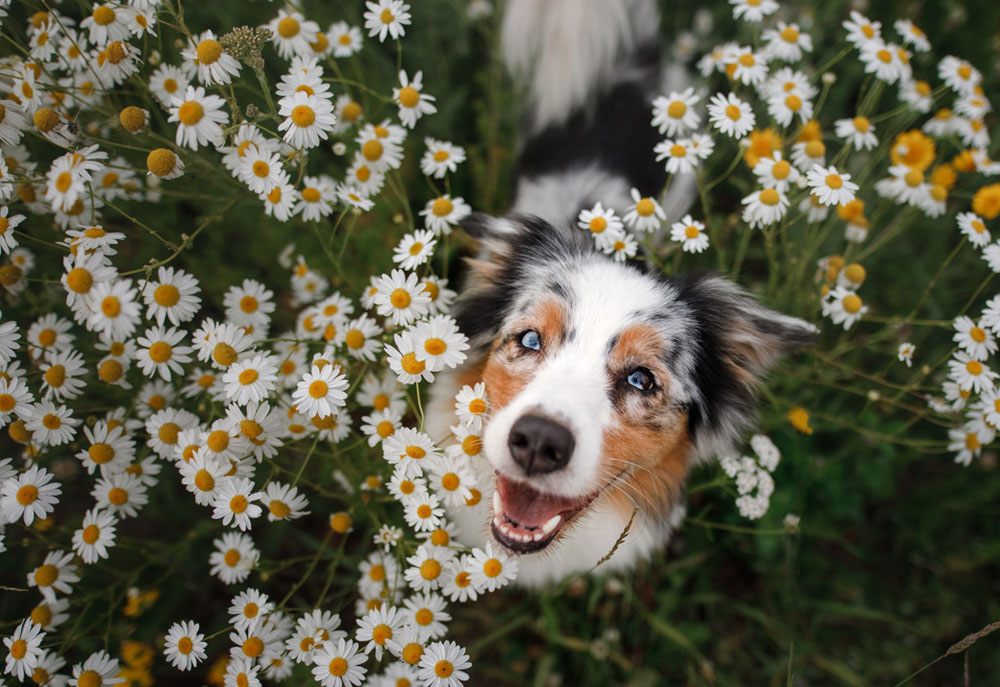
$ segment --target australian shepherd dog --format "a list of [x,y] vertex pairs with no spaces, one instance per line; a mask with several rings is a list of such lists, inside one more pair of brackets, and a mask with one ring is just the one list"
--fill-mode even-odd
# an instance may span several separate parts
[[[667,174],[652,152],[659,138],[650,121],[654,96],[684,87],[685,70],[662,63],[657,0],[508,0],[503,28],[503,52],[512,74],[525,85],[527,106],[517,167],[515,201],[508,217],[472,215],[463,226],[481,244],[456,307],[456,317],[471,346],[467,364],[436,382],[428,425],[437,440],[446,435],[455,395],[462,385],[484,380],[491,408],[483,437],[482,484],[489,485],[480,504],[451,512],[464,544],[481,546],[490,540],[519,555],[519,582],[538,586],[593,567],[618,545],[601,569],[625,569],[662,547],[684,513],[685,481],[692,466],[737,446],[751,426],[755,385],[779,355],[810,342],[816,329],[802,321],[767,309],[731,281],[714,274],[664,275],[644,261],[617,262],[596,249],[590,233],[576,227],[578,213],[599,201],[622,213],[630,204],[632,187],[645,196],[660,196]],[[675,218],[695,195],[693,184],[679,177],[661,203]]]

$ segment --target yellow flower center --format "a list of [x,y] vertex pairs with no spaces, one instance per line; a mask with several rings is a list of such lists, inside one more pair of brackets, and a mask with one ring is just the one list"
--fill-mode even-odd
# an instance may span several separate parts
[[849,294],[842,299],[842,306],[845,311],[850,314],[855,314],[859,312],[862,306],[862,300],[856,294]]
[[290,507],[284,502],[277,500],[272,500],[269,505],[269,511],[275,518],[280,519],[286,518],[291,512]]
[[122,488],[116,487],[110,490],[108,494],[108,499],[111,504],[118,506],[124,505],[128,500],[128,492]]
[[160,364],[170,360],[172,353],[172,347],[165,342],[160,341],[152,344],[149,349],[149,355],[153,362]]
[[780,32],[780,37],[785,41],[789,43],[797,43],[799,36],[799,32],[795,27],[788,26]]
[[792,94],[785,98],[785,103],[788,108],[794,112],[796,112],[801,109],[803,103],[801,99],[796,95]]
[[42,424],[49,430],[54,430],[58,429],[61,425],[61,419],[57,415],[49,413],[45,415],[42,420]]
[[373,139],[364,143],[361,149],[363,155],[368,161],[375,162],[381,158],[384,150],[383,146],[380,141]]
[[345,336],[345,342],[347,346],[353,350],[358,350],[364,346],[366,340],[364,335],[359,329],[350,329]]
[[670,155],[674,157],[686,157],[686,149],[683,145],[677,144],[673,144],[670,149]]
[[106,26],[115,21],[115,13],[113,9],[107,5],[102,5],[93,10],[92,14],[95,24],[102,26]]
[[957,72],[960,77],[964,80],[968,80],[971,76],[972,72],[971,68],[967,65],[962,64],[958,69]]
[[349,666],[347,661],[341,657],[335,657],[329,662],[328,669],[331,674],[336,677],[340,677],[346,674]]
[[217,41],[213,39],[206,39],[199,42],[196,48],[197,61],[201,64],[208,65],[215,63],[221,57],[223,50],[221,44]]
[[976,361],[970,361],[966,363],[966,368],[969,373],[974,376],[982,374],[983,370],[983,366],[980,362]]
[[814,140],[807,143],[804,149],[806,156],[815,159],[821,158],[825,153],[825,145],[820,141]]
[[436,337],[430,337],[424,343],[424,348],[427,353],[434,356],[438,356],[444,353],[447,349],[447,344],[443,339]]
[[983,343],[986,339],[986,333],[981,327],[975,326],[970,329],[970,335],[973,340],[978,343]]
[[592,233],[596,234],[600,234],[607,228],[608,224],[607,220],[603,217],[595,217],[590,221],[589,225],[589,229]]
[[321,196],[320,191],[313,187],[308,187],[302,190],[302,195],[303,199],[307,202],[314,203],[319,201]]
[[326,382],[322,380],[315,380],[308,386],[308,393],[312,398],[317,399],[322,398],[326,396],[329,388]]
[[745,67],[751,67],[755,65],[755,60],[752,54],[748,53],[744,53],[738,58],[739,64]]
[[830,174],[825,177],[825,182],[828,187],[835,190],[840,189],[843,185],[843,180],[839,175],[835,174]]
[[740,109],[737,105],[729,104],[725,109],[725,113],[727,117],[734,121],[739,120],[742,114]]
[[81,673],[77,680],[77,687],[103,687],[104,683],[103,679],[100,674],[92,670],[86,670]]
[[385,24],[389,24],[393,22],[395,18],[391,11],[387,8],[383,9],[380,15],[380,20]]
[[290,117],[292,121],[296,126],[305,128],[313,124],[315,120],[315,113],[312,108],[307,105],[299,105],[292,109]]
[[761,191],[759,198],[761,203],[770,206],[778,205],[780,201],[780,194],[774,189],[765,189]]
[[230,436],[226,431],[220,430],[215,430],[210,433],[206,440],[206,446],[215,453],[219,453],[224,451],[228,448],[230,441]]
[[380,624],[374,627],[372,631],[372,639],[376,644],[383,645],[385,644],[386,640],[390,639],[394,636],[392,630],[388,625]]
[[499,560],[492,558],[483,563],[483,572],[487,577],[494,578],[498,576],[502,571],[502,565]]
[[270,172],[270,168],[267,162],[260,160],[256,160],[252,166],[252,173],[259,178],[266,178]]
[[387,420],[383,420],[378,423],[376,427],[376,431],[379,436],[383,438],[386,438],[394,433],[395,428],[392,422]]
[[38,496],[38,490],[36,486],[29,484],[21,487],[16,494],[16,499],[19,504],[23,506],[27,506],[35,502]]
[[251,658],[255,658],[261,655],[264,649],[264,643],[259,637],[249,637],[242,643],[242,649],[245,655]]
[[421,564],[420,569],[420,574],[422,578],[429,581],[437,579],[440,575],[441,571],[441,564],[436,560],[432,559],[428,559]]
[[178,117],[181,123],[188,126],[194,126],[204,117],[204,110],[201,104],[196,101],[186,101],[178,108]]
[[106,443],[100,442],[94,444],[88,448],[88,455],[92,461],[100,465],[110,462],[116,456],[113,447]]
[[98,369],[99,378],[106,383],[113,383],[119,380],[124,375],[124,370],[122,366],[117,360],[110,359],[101,363]]
[[390,294],[390,302],[395,308],[404,309],[410,305],[411,301],[411,297],[408,291],[402,288],[397,288]]
[[65,193],[70,187],[72,183],[72,175],[68,172],[62,172],[57,177],[55,185],[58,191]]
[[40,587],[46,587],[50,586],[58,579],[59,573],[59,569],[55,566],[51,564],[46,564],[41,566],[35,571],[34,576],[36,584]]
[[419,101],[419,92],[414,88],[410,86],[405,86],[400,89],[398,96],[398,100],[401,105],[406,108],[412,108],[416,107]]
[[453,673],[454,667],[451,662],[442,659],[435,664],[434,671],[437,676],[441,678],[447,678]]
[[[688,225],[685,229],[685,235],[687,239],[696,239],[700,235],[700,231],[697,226],[692,225]],[[762,196],[763,199],[763,193]]]
[[177,163],[177,159],[173,152],[164,148],[159,148],[150,152],[147,158],[147,168],[150,172],[159,177],[163,177],[169,175],[174,169]]
[[362,108],[360,104],[354,101],[351,101],[344,106],[341,112],[341,116],[342,120],[351,123],[356,122],[362,113]]
[[300,25],[296,19],[292,17],[283,17],[278,23],[277,29],[278,33],[282,38],[289,39],[294,37],[299,33]]
[[234,363],[238,360],[238,354],[234,348],[225,342],[219,342],[214,346],[212,356],[214,361],[221,366],[227,367]]
[[66,378],[66,371],[64,365],[53,365],[44,373],[44,379],[48,385],[55,388],[59,388],[64,385]]
[[425,519],[429,518],[432,514],[432,508],[426,504],[421,504],[417,509],[416,513],[421,519]]
[[92,545],[98,541],[100,534],[100,530],[96,525],[92,524],[84,528],[81,539],[88,545]]
[[253,369],[247,369],[239,373],[238,380],[241,385],[250,385],[257,381],[259,374],[257,370]]

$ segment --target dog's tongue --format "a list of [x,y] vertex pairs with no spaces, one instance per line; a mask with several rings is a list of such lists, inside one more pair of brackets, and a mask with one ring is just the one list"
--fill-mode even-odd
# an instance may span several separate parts
[[568,498],[539,492],[522,482],[513,481],[497,473],[496,483],[505,513],[509,519],[524,527],[534,527],[539,528],[556,515],[579,506],[586,502],[586,497]]

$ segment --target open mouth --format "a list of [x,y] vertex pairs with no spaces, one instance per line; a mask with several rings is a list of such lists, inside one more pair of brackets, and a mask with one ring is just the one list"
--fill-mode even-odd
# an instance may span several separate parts
[[521,553],[535,552],[543,549],[551,543],[564,525],[595,499],[599,491],[580,497],[565,497],[540,492],[523,482],[515,481],[496,472],[496,486],[493,499],[492,532],[497,541],[513,551]]

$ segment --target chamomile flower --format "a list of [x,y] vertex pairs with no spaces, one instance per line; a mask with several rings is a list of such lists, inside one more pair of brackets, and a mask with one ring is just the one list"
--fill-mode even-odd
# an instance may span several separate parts
[[974,247],[982,248],[989,244],[991,240],[991,235],[984,222],[979,216],[972,212],[964,212],[958,214],[956,218],[959,227],[962,233]]
[[908,104],[914,110],[921,113],[929,112],[933,104],[933,99],[931,98],[932,88],[928,82],[920,80],[913,81],[901,81],[899,89],[899,96],[902,101]]
[[235,584],[243,581],[255,569],[261,553],[254,547],[253,541],[248,535],[234,532],[225,532],[221,538],[213,541],[215,551],[210,555],[209,562],[211,566],[210,574],[217,576],[225,584]]
[[256,330],[266,330],[276,306],[274,299],[274,293],[258,281],[245,278],[239,286],[231,286],[227,291],[223,300],[223,305],[226,310],[226,319],[240,326],[252,327]]
[[283,169],[280,162],[280,156],[277,152],[271,153],[252,145],[240,160],[239,170],[240,178],[254,194],[266,195],[277,186],[281,186],[288,182],[288,175]]
[[283,139],[294,148],[313,148],[319,145],[321,140],[327,140],[328,134],[334,127],[336,120],[330,99],[300,91],[279,101],[279,115],[284,118],[277,128],[284,133]]
[[398,429],[390,436],[386,437],[382,443],[383,457],[391,466],[401,466],[407,475],[412,477],[420,475],[424,469],[441,459],[442,455],[430,437],[426,434],[410,428],[403,427]]
[[765,16],[769,16],[779,9],[779,3],[775,0],[729,0],[729,4],[733,6],[733,15],[735,19],[743,19],[748,22],[757,23],[761,22]]
[[73,564],[74,554],[60,551],[50,551],[40,565],[27,574],[27,583],[29,587],[36,587],[50,605],[56,602],[56,594],[72,595],[72,585],[79,581],[79,576],[76,572],[77,566]]
[[786,195],[774,188],[766,188],[753,192],[741,201],[745,206],[742,219],[749,224],[752,229],[773,224],[781,219],[786,213],[790,203]]
[[273,481],[267,485],[262,493],[261,504],[268,509],[268,521],[287,520],[293,520],[309,514],[308,502],[304,496],[293,486]]
[[12,416],[16,416],[19,420],[26,420],[31,417],[33,411],[32,404],[34,399],[23,378],[15,377],[10,377],[8,372],[7,377],[0,377],[0,427],[6,426],[11,420]]
[[[412,129],[415,125],[418,119],[425,115],[433,114],[438,111],[434,103],[435,97],[422,92],[422,71],[418,71],[411,80],[405,71],[401,70],[399,74],[399,86],[393,88],[393,100],[398,106],[398,115],[401,123],[405,126]],[[389,0],[395,2],[399,0]]]
[[319,31],[319,25],[314,21],[305,19],[301,13],[292,9],[280,9],[278,16],[271,20],[268,26],[272,34],[272,39],[280,56],[285,59],[289,59],[294,55],[306,55],[310,50],[310,43]]
[[98,479],[91,493],[96,502],[96,508],[105,509],[120,519],[136,516],[141,508],[148,502],[147,489],[136,476],[126,472],[120,472]]
[[432,316],[429,320],[417,323],[411,331],[415,343],[417,360],[425,362],[431,371],[438,371],[445,367],[454,368],[465,360],[466,355],[463,351],[468,350],[468,338],[460,332],[454,319],[445,315]]
[[816,165],[807,174],[808,185],[818,197],[820,202],[825,206],[845,205],[855,199],[855,192],[859,189],[858,185],[850,181],[851,175],[840,172],[833,166],[826,168],[821,165]]
[[286,182],[275,186],[266,194],[262,194],[258,197],[263,201],[266,215],[275,217],[279,221],[285,222],[297,213],[296,203],[298,195],[291,183]]
[[401,426],[402,412],[392,408],[385,408],[365,416],[362,420],[361,432],[368,437],[367,442],[370,447],[374,447],[395,433]]
[[868,312],[868,308],[855,292],[841,286],[837,286],[825,295],[822,302],[822,313],[824,317],[830,317],[833,323],[838,325],[842,324],[847,331]]
[[846,40],[854,45],[859,49],[873,42],[881,42],[881,23],[872,21],[868,19],[863,15],[855,10],[850,11],[850,20],[846,20],[841,24],[847,32]]
[[135,457],[135,442],[125,433],[125,427],[121,425],[112,425],[100,419],[92,427],[84,425],[83,431],[89,445],[75,455],[89,474],[99,473],[103,478],[125,470]]
[[465,162],[466,156],[464,149],[447,142],[428,137],[424,141],[427,148],[420,162],[421,169],[424,174],[436,178],[444,178],[448,172],[455,172],[459,163]]
[[433,640],[444,635],[447,629],[446,624],[452,617],[446,610],[447,606],[446,601],[439,594],[433,593],[424,594],[416,594],[404,601],[404,606],[402,610],[406,623],[416,629],[421,641]]
[[359,188],[348,184],[338,184],[336,188],[336,193],[338,197],[344,204],[365,212],[369,211],[374,205],[374,201],[366,197]]
[[615,238],[623,229],[623,223],[612,208],[605,209],[599,201],[593,208],[581,210],[578,216],[577,226],[582,229],[590,231],[598,248],[603,250],[613,245]]
[[345,58],[350,57],[359,51],[362,46],[362,33],[359,27],[352,26],[344,21],[340,21],[331,25],[327,33],[330,41],[333,46],[333,54],[335,58]]
[[728,74],[731,69],[731,78],[735,81],[748,85],[757,86],[761,84],[767,76],[768,71],[766,63],[766,55],[756,54],[748,47],[739,47],[724,59]]
[[427,313],[430,298],[414,273],[407,273],[401,270],[394,270],[388,275],[383,275],[376,280],[375,285],[377,290],[373,300],[379,315],[391,318],[392,323],[396,325],[407,325]]
[[172,625],[164,639],[164,655],[172,666],[182,671],[189,670],[197,665],[207,657],[205,649],[207,644],[197,622],[190,621],[181,621]]
[[731,93],[724,95],[719,93],[712,96],[708,106],[709,121],[721,132],[734,138],[741,138],[750,132],[756,121],[751,106]]
[[34,406],[31,417],[25,423],[25,428],[32,433],[32,440],[43,446],[58,446],[69,442],[74,438],[77,426],[81,425],[81,420],[73,417],[70,410],[66,406],[60,405],[58,406],[49,401],[41,401]]
[[21,519],[26,526],[30,526],[35,519],[43,519],[53,511],[61,493],[61,485],[55,481],[51,473],[35,464],[25,471],[0,483],[0,509],[5,523],[12,523]]
[[965,60],[949,55],[942,59],[938,64],[938,75],[945,83],[949,87],[961,95],[970,95],[975,93],[975,89],[982,81],[982,73]]
[[388,485],[388,491],[398,501],[403,502],[412,497],[422,496],[427,493],[427,487],[426,480],[422,477],[409,475],[405,465],[397,464]]
[[441,526],[444,510],[440,505],[440,500],[434,495],[428,492],[416,492],[404,500],[404,518],[409,526],[418,532],[429,532]]
[[998,345],[993,335],[989,330],[984,328],[967,316],[960,316],[952,323],[956,331],[952,338],[962,350],[966,352],[971,359],[977,361],[986,361],[989,356],[997,351]]
[[694,153],[687,141],[682,139],[674,140],[667,139],[657,144],[654,148],[657,162],[666,160],[666,171],[671,174],[690,174],[694,172],[697,166],[699,159]]
[[924,32],[911,21],[907,19],[899,19],[894,22],[893,26],[904,42],[914,47],[914,49],[920,52],[928,52],[931,48],[930,42]]
[[171,102],[169,121],[178,123],[175,139],[177,146],[185,146],[195,150],[204,145],[221,146],[224,139],[222,125],[227,124],[230,116],[224,109],[225,101],[217,95],[207,95],[204,88],[188,86],[183,97],[174,97]]
[[752,170],[758,181],[765,188],[772,188],[782,193],[786,193],[792,185],[796,184],[801,176],[800,172],[783,157],[780,151],[775,151],[772,157],[764,157],[759,160]]
[[467,563],[472,583],[480,592],[493,591],[504,586],[517,577],[518,562],[516,557],[510,556],[488,542],[485,549],[474,549]]
[[396,637],[402,629],[407,619],[398,607],[384,607],[373,609],[364,617],[360,619],[355,637],[359,643],[364,644],[365,653],[370,653],[374,651],[376,660],[380,661],[384,648],[396,654],[400,649]]
[[[461,440],[455,451],[450,450],[454,447],[449,447],[449,455],[431,465],[429,485],[445,505],[452,506],[459,506],[464,505],[471,495],[470,489],[476,485],[475,476],[468,466],[468,453],[461,451],[464,446],[478,454],[481,450],[481,435],[471,432],[463,426],[459,429],[466,434],[465,441]],[[413,527],[418,530],[428,531],[426,527]]]
[[334,414],[343,406],[346,399],[347,379],[337,366],[327,365],[320,368],[313,366],[311,370],[305,373],[297,386],[292,398],[298,412],[309,418],[323,418]]
[[5,660],[5,673],[16,676],[17,681],[25,681],[33,678],[36,669],[44,654],[41,644],[45,638],[45,634],[40,627],[29,618],[22,621],[15,629],[10,637],[5,637],[3,641],[8,650]]
[[25,216],[20,214],[13,215],[9,215],[9,208],[5,206],[0,209],[0,254],[8,254],[18,246],[18,241],[13,231],[24,221]]
[[386,38],[390,37],[395,40],[405,35],[405,26],[410,24],[410,6],[401,0],[377,0],[377,2],[367,1],[366,5],[367,9],[364,15],[365,25],[370,37],[378,36],[380,42],[385,42]]
[[58,401],[76,399],[82,392],[85,387],[85,383],[81,376],[84,369],[84,362],[82,356],[79,352],[71,350],[55,351],[47,353],[41,365],[43,398],[47,399],[51,398]]
[[455,398],[455,412],[460,421],[467,426],[476,431],[480,430],[488,413],[489,405],[484,382],[479,382],[472,386],[464,385]]
[[232,364],[223,375],[222,382],[225,386],[226,397],[241,405],[265,400],[276,387],[278,365],[274,356],[268,355],[258,355]]
[[[451,641],[433,642],[428,645],[420,658],[418,669],[418,680],[429,687],[460,687],[469,679],[469,675],[466,671],[472,666],[469,656],[461,646]],[[743,2],[748,0],[729,0],[733,2]],[[762,0],[766,3],[774,0]]]
[[69,614],[66,612],[69,607],[69,600],[64,598],[50,602],[43,599],[30,611],[30,619],[37,625],[41,626],[44,631],[48,632],[55,629],[69,619]]
[[653,116],[651,122],[653,126],[657,127],[660,133],[670,137],[681,135],[698,128],[700,124],[700,117],[694,107],[702,100],[700,95],[696,94],[694,88],[688,88],[681,93],[673,92],[666,96],[659,96],[654,99],[652,106]]
[[108,557],[107,549],[114,544],[116,516],[108,511],[95,508],[90,510],[85,514],[81,528],[75,531],[72,541],[72,550],[83,559],[84,563],[91,564]]
[[230,623],[234,625],[236,630],[253,630],[261,623],[274,608],[274,603],[264,594],[255,589],[247,589],[234,598],[228,610]]
[[[230,657],[226,666],[223,684],[227,687],[263,687],[258,675],[262,666],[252,657],[241,653]],[[273,656],[268,655],[267,659],[261,657],[260,662],[265,663],[269,660],[273,660]]]
[[184,94],[190,84],[190,79],[187,73],[179,67],[167,64],[162,64],[153,71],[149,84],[150,90],[165,108],[169,108],[174,98]]
[[230,525],[243,531],[249,530],[252,526],[251,520],[260,516],[262,512],[261,507],[255,503],[261,499],[262,494],[254,491],[254,486],[251,480],[244,478],[228,478],[219,487],[214,497],[212,518],[222,520],[224,525]]
[[471,207],[460,197],[452,197],[447,193],[428,202],[420,213],[424,218],[427,228],[433,231],[436,236],[451,234],[452,226],[456,225],[471,213]]
[[191,361],[192,347],[180,344],[186,337],[186,331],[173,327],[167,328],[160,326],[155,326],[148,329],[143,336],[138,337],[136,341],[139,347],[136,352],[136,362],[140,369],[148,376],[158,375],[166,381],[170,381],[173,374],[183,375],[183,365]]
[[673,224],[671,228],[671,240],[682,243],[682,249],[686,252],[701,253],[709,246],[709,238],[703,223],[694,219],[689,215],[687,215],[679,221]]
[[837,136],[844,139],[857,150],[870,150],[877,146],[878,140],[874,132],[876,127],[866,118],[859,116],[835,121],[835,132]]
[[626,225],[634,231],[650,233],[658,229],[666,218],[666,213],[654,197],[643,197],[635,187],[629,191],[635,205],[630,206],[623,218]]
[[311,658],[313,662],[312,673],[313,677],[323,687],[350,687],[361,684],[364,680],[367,669],[363,666],[367,660],[367,653],[359,653],[359,645],[353,641],[341,638],[336,641],[325,642],[322,648],[314,651]]
[[798,116],[800,123],[804,123],[813,117],[813,104],[808,98],[801,94],[793,92],[778,94],[770,97],[767,102],[768,112],[781,126],[786,127],[792,124],[793,120]]
[[432,383],[434,379],[433,372],[424,361],[417,359],[417,342],[409,330],[394,335],[394,345],[385,344],[384,349],[390,369],[397,374],[399,381],[404,384],[412,384],[424,380]]
[[217,491],[224,480],[229,468],[227,463],[210,456],[206,447],[200,447],[194,453],[190,459],[179,461],[177,466],[182,478],[182,482],[188,491],[192,493],[197,504],[205,506],[210,505],[214,502]]
[[127,41],[130,37],[130,30],[127,20],[127,11],[115,3],[95,3],[90,15],[83,19],[80,24],[80,29],[89,31],[88,40],[96,46],[102,47],[113,41]]
[[393,259],[403,270],[412,270],[429,260],[437,243],[433,232],[426,230],[419,230],[405,235],[395,249]]
[[888,84],[893,84],[900,80],[905,70],[894,45],[875,41],[871,41],[861,48],[860,59],[864,67],[865,72],[872,74],[878,79]]
[[379,343],[378,337],[383,331],[374,320],[363,315],[349,321],[344,326],[344,342],[348,354],[353,357],[370,361],[374,360],[375,354],[379,349]]
[[916,348],[911,342],[904,342],[899,345],[897,352],[897,357],[900,362],[904,362],[908,368],[912,366],[912,356],[914,355]]
[[790,24],[779,21],[776,28],[763,30],[762,39],[768,43],[764,51],[768,56],[788,62],[796,62],[802,59],[803,52],[812,52],[813,48],[811,36],[801,31],[799,25],[794,23]]

